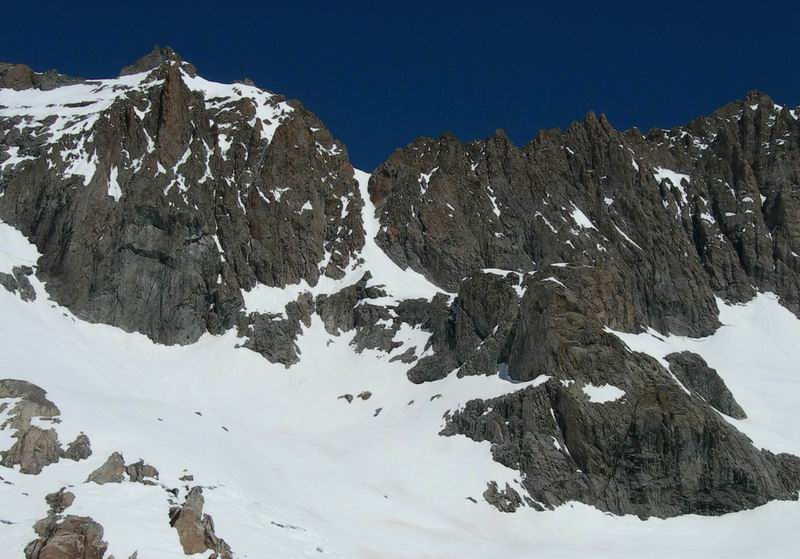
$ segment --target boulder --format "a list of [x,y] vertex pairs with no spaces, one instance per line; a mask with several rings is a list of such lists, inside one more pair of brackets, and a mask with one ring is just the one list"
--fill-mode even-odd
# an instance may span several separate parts
[[34,530],[39,537],[28,544],[25,548],[25,559],[103,559],[108,545],[103,539],[104,531],[101,525],[89,517],[73,516],[69,515],[61,519],[51,516],[36,523]]
[[225,541],[216,536],[212,516],[203,513],[204,501],[201,487],[195,486],[189,492],[183,505],[179,507],[173,507],[170,512],[170,524],[176,529],[185,554],[189,555],[197,553],[203,553],[210,549],[220,559],[232,559],[232,551]]
[[89,474],[86,482],[93,482],[98,484],[115,483],[120,483],[124,481],[125,467],[124,460],[121,454],[114,452],[109,457],[104,464],[99,467]]

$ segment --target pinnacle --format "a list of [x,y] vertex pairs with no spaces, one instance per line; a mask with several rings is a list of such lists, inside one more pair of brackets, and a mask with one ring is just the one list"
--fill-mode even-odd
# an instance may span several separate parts
[[190,63],[186,62],[175,50],[170,47],[162,47],[156,44],[151,52],[140,58],[132,64],[122,68],[119,75],[124,76],[151,70],[167,64],[178,63],[191,75],[196,75],[196,68]]

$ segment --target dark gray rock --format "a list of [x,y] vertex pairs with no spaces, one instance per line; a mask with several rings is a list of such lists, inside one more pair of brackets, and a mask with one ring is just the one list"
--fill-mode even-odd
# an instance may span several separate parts
[[492,481],[487,484],[487,490],[482,494],[485,500],[500,511],[509,513],[514,512],[523,504],[520,495],[510,485],[506,483],[505,489],[499,490],[496,482]]
[[[544,384],[489,401],[473,401],[448,417],[443,435],[463,434],[479,441],[491,441],[494,460],[521,472],[522,483],[535,506],[555,506],[574,499],[612,512],[663,517],[689,513],[716,514],[751,508],[773,499],[795,499],[799,485],[800,458],[757,450],[749,439],[720,417],[706,400],[686,394],[658,362],[644,354],[633,353],[615,336],[604,331],[607,323],[623,324],[636,315],[636,309],[624,296],[624,286],[606,266],[587,268],[557,268],[544,278],[538,272],[526,280],[518,316],[508,335],[507,372],[509,380],[531,380],[543,374],[551,377]],[[603,404],[590,402],[582,388],[586,384],[615,386],[625,392],[624,398]]]
[[675,386],[663,385],[642,393],[627,403],[591,404],[579,393],[554,380],[490,401],[473,400],[449,418],[443,435],[463,434],[475,440],[492,442],[492,454],[495,460],[522,473],[522,485],[534,501],[550,507],[577,500],[615,513],[665,517],[680,514],[720,514],[754,507],[773,499],[797,499],[799,459],[755,449],[747,438],[728,424],[709,408],[698,407],[695,401]]
[[413,363],[417,360],[417,352],[419,349],[415,347],[410,347],[402,353],[393,357],[388,361],[393,362],[398,361],[402,363],[408,364]]
[[157,469],[149,464],[145,464],[142,459],[137,462],[126,466],[125,470],[131,482],[141,483],[145,485],[155,485],[155,480],[159,479],[159,473]]
[[[417,270],[452,292],[458,289],[462,279],[487,266],[520,271],[545,270],[553,263],[566,262],[576,265],[611,264],[623,283],[639,324],[675,333],[705,336],[718,326],[713,295],[735,301],[748,301],[756,289],[776,291],[789,309],[798,313],[800,266],[796,260],[800,203],[795,191],[800,155],[795,145],[800,133],[799,122],[761,93],[751,93],[745,98],[676,130],[654,130],[644,136],[637,130],[615,131],[604,117],[591,114],[565,131],[544,131],[522,148],[515,147],[501,131],[484,141],[463,144],[450,135],[419,139],[395,153],[371,175],[369,194],[378,207],[382,226],[378,242],[397,263]],[[665,168],[689,176],[688,181],[668,177]]]
[[16,293],[18,285],[16,280],[12,274],[0,273],[0,283],[7,291],[12,293]]
[[17,284],[17,289],[23,301],[33,301],[36,297],[35,291],[28,278],[33,272],[32,268],[25,266],[15,266],[12,271]]
[[501,363],[506,362],[506,342],[517,317],[519,306],[519,296],[517,289],[522,289],[520,276],[516,274],[501,275],[478,272],[462,281],[457,297],[448,309],[446,296],[437,296],[432,302],[429,316],[424,326],[433,332],[429,343],[435,353],[419,360],[408,372],[409,379],[416,383],[438,380],[454,371],[461,377],[469,375],[486,375],[497,374]]
[[669,354],[664,358],[670,363],[670,369],[681,382],[690,390],[698,394],[717,410],[731,417],[738,419],[744,419],[748,416],[737,402],[715,369],[709,367],[702,357],[692,352],[684,351],[684,352]]
[[[281,124],[268,139],[251,98],[211,101],[184,83],[194,70],[169,49],[158,49],[124,73],[150,70],[143,90],[131,88],[100,114],[89,131],[62,136],[57,149],[48,150],[51,121],[37,128],[19,127],[20,118],[0,118],[0,159],[11,147],[32,158],[0,174],[0,219],[19,228],[43,252],[37,268],[53,299],[66,306],[82,319],[113,324],[129,331],[140,331],[161,343],[191,343],[205,332],[219,333],[238,324],[243,302],[241,292],[260,284],[279,287],[304,281],[314,286],[321,276],[338,278],[364,241],[360,213],[363,204],[343,145],[332,137],[319,120],[296,102],[287,103],[275,94],[265,101]],[[65,173],[70,164],[60,154],[80,149],[96,160],[96,173],[87,180]],[[282,348],[269,350],[284,362],[291,362],[291,345],[284,340]],[[118,200],[108,194],[112,173],[122,195]]]

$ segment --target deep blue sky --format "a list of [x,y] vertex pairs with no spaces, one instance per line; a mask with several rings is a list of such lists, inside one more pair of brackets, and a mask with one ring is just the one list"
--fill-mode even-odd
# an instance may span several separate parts
[[368,170],[417,136],[453,132],[463,140],[485,137],[502,127],[518,145],[527,142],[540,128],[565,127],[591,110],[604,113],[617,128],[678,125],[757,88],[792,106],[800,104],[800,2],[567,2],[319,2],[287,1],[279,3],[202,2],[62,2],[6,2],[0,39],[0,60],[27,63],[38,70],[51,68],[83,77],[109,77],[158,44],[172,46],[207,78],[225,82],[249,76],[258,85],[304,101],[348,147],[354,165]]

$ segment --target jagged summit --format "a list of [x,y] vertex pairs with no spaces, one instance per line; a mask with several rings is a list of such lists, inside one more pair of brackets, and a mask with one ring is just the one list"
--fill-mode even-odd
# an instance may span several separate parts
[[[396,151],[370,175],[353,169],[346,148],[300,105],[245,83],[219,84],[202,78],[171,49],[160,47],[122,71],[121,78],[85,81],[52,90],[35,88],[34,77],[7,66],[11,82],[28,88],[0,88],[0,232],[11,249],[0,251],[0,303],[20,320],[28,344],[43,343],[33,331],[47,323],[47,343],[72,345],[69,332],[93,332],[89,348],[109,330],[86,322],[116,326],[110,346],[134,338],[156,357],[129,366],[131,348],[93,360],[98,371],[85,375],[70,349],[41,353],[49,373],[23,380],[62,383],[69,397],[65,410],[98,383],[112,391],[120,373],[126,385],[180,409],[187,405],[178,396],[189,381],[209,408],[226,380],[216,369],[248,380],[234,386],[269,386],[269,391],[221,389],[230,407],[220,413],[246,414],[214,447],[259,457],[283,473],[281,452],[287,438],[312,453],[297,485],[330,483],[320,470],[342,460],[369,459],[368,484],[348,486],[330,502],[345,503],[365,489],[391,512],[389,525],[404,515],[387,487],[418,486],[441,502],[440,481],[428,483],[426,475],[451,470],[472,481],[448,485],[445,507],[546,510],[574,501],[611,513],[669,517],[685,514],[719,515],[795,498],[800,487],[800,428],[788,424],[789,441],[753,438],[777,426],[738,388],[729,372],[747,367],[724,357],[765,332],[746,328],[747,314],[767,307],[793,333],[800,313],[800,124],[797,113],[752,94],[688,125],[646,134],[616,131],[602,114],[591,113],[565,130],[543,132],[519,148],[500,130],[487,139],[464,143],[451,134],[419,139]],[[24,427],[3,461],[55,468],[73,437]],[[438,462],[416,471],[409,456],[395,456],[394,443],[410,424]],[[224,537],[238,540],[235,518],[261,513],[257,535],[275,513],[243,499]],[[199,482],[208,489],[209,507],[227,494],[228,466]],[[197,495],[174,503],[173,521],[204,518]],[[139,480],[146,463],[129,464],[120,455],[108,465]],[[171,453],[157,469],[177,480],[183,457]],[[162,427],[175,436],[206,432],[193,425],[170,431],[178,418],[170,412]],[[297,473],[288,492],[257,497],[261,504],[291,501]],[[201,533],[190,549],[201,552],[214,537]],[[451,451],[474,454],[456,464],[446,461]],[[72,359],[68,375],[60,375],[59,359]],[[352,438],[364,432],[371,439],[359,448]],[[778,362],[781,379],[795,373]],[[152,379],[168,378],[165,394]]]
[[191,76],[196,76],[197,72],[195,67],[181,58],[171,47],[162,47],[155,45],[152,51],[140,58],[132,64],[122,68],[119,74],[120,77],[124,76],[148,71],[168,63],[175,63],[179,64],[181,68]]

